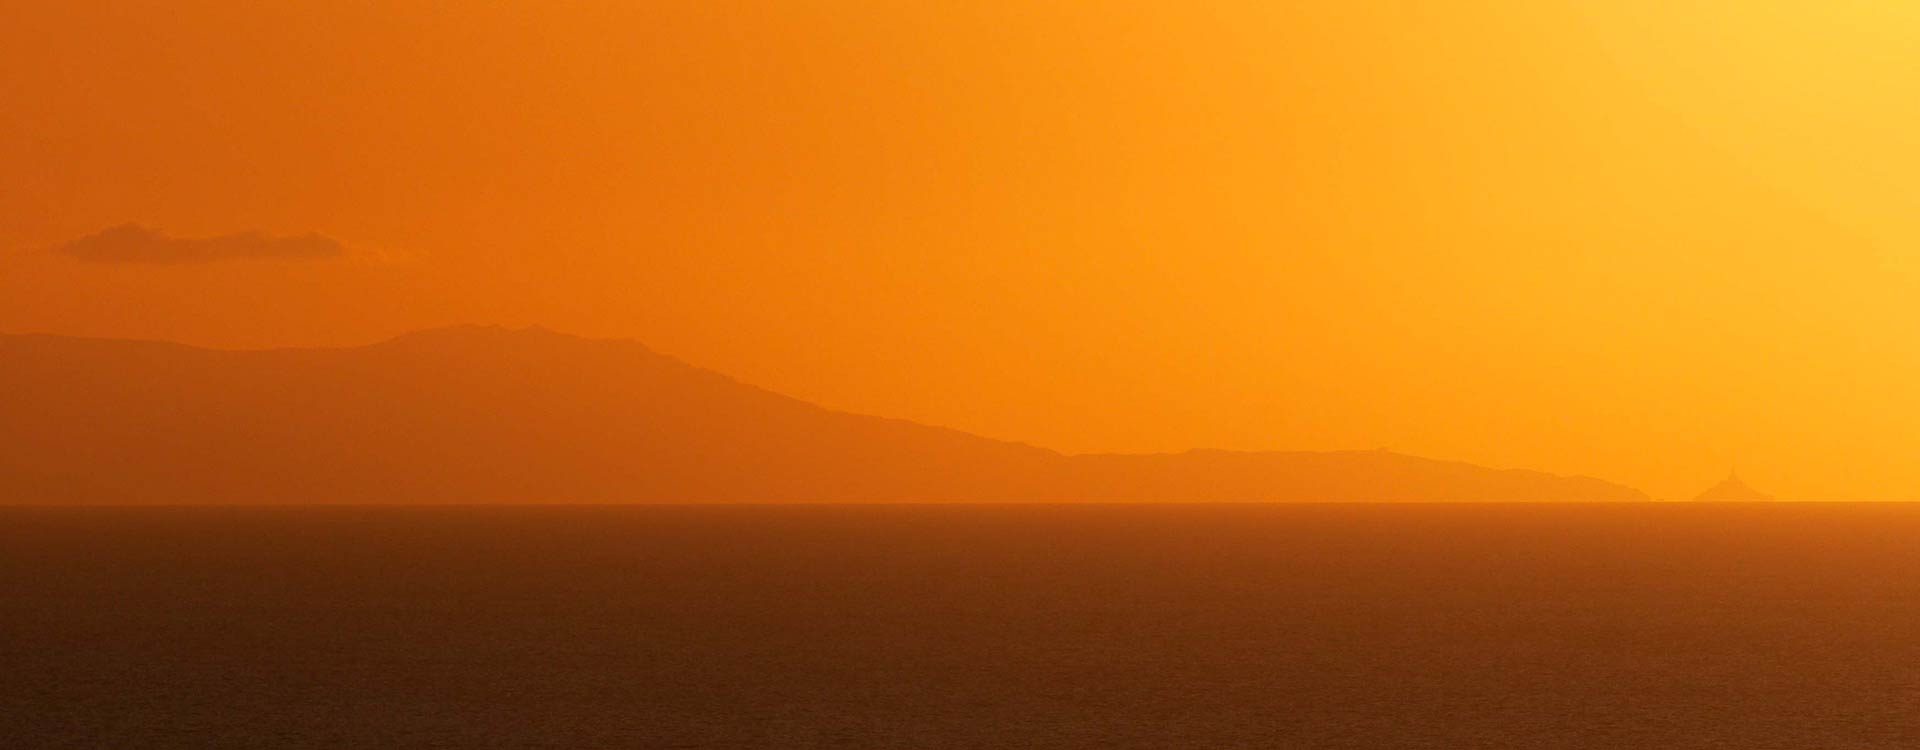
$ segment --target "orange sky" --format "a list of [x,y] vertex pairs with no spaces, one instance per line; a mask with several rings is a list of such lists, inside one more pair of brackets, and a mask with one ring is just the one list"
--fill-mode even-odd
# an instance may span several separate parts
[[[450,322],[495,322],[639,339],[662,351],[831,407],[907,418],[1068,450],[1371,448],[1607,477],[1668,497],[1692,495],[1734,465],[1762,490],[1800,498],[1920,498],[1920,186],[1920,7],[1866,0],[1105,3],[997,2],[273,2],[0,2],[0,330],[159,338],[222,346],[347,344]],[[341,256],[165,264],[83,261],[50,250],[129,221],[180,237],[323,234],[346,248]]]

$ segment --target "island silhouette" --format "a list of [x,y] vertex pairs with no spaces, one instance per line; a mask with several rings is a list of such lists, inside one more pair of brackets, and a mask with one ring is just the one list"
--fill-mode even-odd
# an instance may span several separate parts
[[1251,452],[1205,450],[1160,454],[1069,454],[912,422],[833,411],[690,365],[631,341],[581,338],[543,330],[464,326],[419,332],[361,347],[232,351],[155,342],[26,335],[0,336],[0,502],[36,504],[354,504],[944,502],[1240,502],[1637,501],[1649,499],[1638,490],[1601,480],[1428,459],[1385,451]]
[[1705,490],[1693,499],[1697,502],[1763,502],[1774,501],[1776,498],[1751,487],[1735,473],[1730,472],[1727,478]]

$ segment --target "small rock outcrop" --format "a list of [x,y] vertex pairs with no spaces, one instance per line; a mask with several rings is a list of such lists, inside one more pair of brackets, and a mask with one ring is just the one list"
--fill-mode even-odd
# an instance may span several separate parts
[[1747,484],[1735,474],[1730,474],[1726,479],[1706,490],[1694,498],[1695,501],[1706,502],[1756,502],[1775,501],[1774,497],[1761,492]]

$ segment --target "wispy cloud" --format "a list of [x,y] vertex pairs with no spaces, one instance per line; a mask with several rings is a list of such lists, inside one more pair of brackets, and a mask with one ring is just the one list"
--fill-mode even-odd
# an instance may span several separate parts
[[172,237],[162,232],[135,224],[125,224],[70,241],[58,247],[54,251],[86,262],[144,264],[194,264],[230,260],[308,260],[341,256],[346,251],[338,241],[315,233],[290,236],[272,236],[256,231],[201,238]]

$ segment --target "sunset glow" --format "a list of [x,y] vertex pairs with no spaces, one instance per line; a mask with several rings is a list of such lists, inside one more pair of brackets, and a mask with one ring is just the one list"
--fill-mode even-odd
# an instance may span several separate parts
[[[0,332],[169,340],[227,349],[362,344],[427,327],[478,321],[624,339],[828,407],[913,420],[1070,452],[1373,449],[1611,479],[1664,498],[1688,498],[1730,470],[1789,499],[1920,499],[1920,186],[1920,5],[1858,1],[1357,3],[647,2],[75,2],[0,6]],[[150,255],[59,252],[76,241],[128,224]]]

